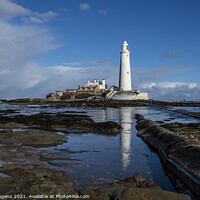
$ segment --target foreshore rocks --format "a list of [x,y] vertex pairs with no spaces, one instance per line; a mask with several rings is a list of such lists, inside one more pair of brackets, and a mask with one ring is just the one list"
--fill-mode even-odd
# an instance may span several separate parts
[[175,112],[186,115],[193,117],[198,118],[200,119],[200,112],[192,112],[182,109],[176,109],[178,110],[173,110],[173,112]]
[[175,122],[173,123],[169,123],[161,125],[159,125],[173,132],[174,134],[183,136],[184,137],[191,139],[198,142],[200,141],[200,123],[181,123]]
[[82,194],[89,194],[91,200],[110,200],[114,199],[119,200],[139,200],[137,199],[146,200],[144,199],[151,200],[188,200],[192,199],[189,196],[182,194],[175,193],[162,190],[161,188],[151,181],[146,180],[141,176],[137,174],[135,174],[135,175],[126,179],[113,183],[109,184],[109,185],[92,190],[83,190],[79,192]]
[[114,108],[133,106],[152,106],[163,107],[172,106],[189,107],[191,106],[196,107],[200,107],[200,102],[168,102],[164,101],[146,100],[117,100],[104,98],[90,99],[69,100],[52,99],[38,98],[26,98],[22,99],[4,100],[1,100],[2,103],[15,104],[40,104],[38,105],[44,104],[55,105],[62,107],[116,107]]
[[121,129],[121,126],[115,122],[112,121],[96,123],[90,117],[86,115],[62,113],[55,114],[49,113],[41,113],[37,114],[28,116],[24,115],[16,115],[11,117],[5,116],[0,116],[0,127],[2,125],[1,124],[12,123],[22,124],[27,126],[31,128],[47,130],[52,131],[60,131],[67,132],[68,129],[74,129],[90,131],[95,133],[99,133],[111,135],[117,135]]
[[[4,144],[0,146],[0,153],[1,157],[0,164],[0,195],[14,195],[21,194],[25,195],[50,194],[58,194],[62,193],[69,194],[77,194],[76,190],[77,187],[71,177],[66,174],[68,173],[58,170],[54,169],[53,166],[48,163],[48,159],[44,159],[47,158],[54,160],[61,159],[60,155],[53,156],[53,152],[48,151],[44,151],[34,148],[18,145],[18,146],[10,144]],[[61,157],[66,160],[66,156]],[[32,199],[31,197],[27,199]]]
[[[176,135],[176,134],[160,126],[156,122],[149,120],[145,119],[141,116],[137,115],[137,123],[136,128],[138,131],[137,135],[141,137],[146,143],[158,151],[165,165],[172,169],[175,173],[180,178],[198,195],[200,195],[200,167],[199,163],[200,153],[200,143],[180,135]],[[186,175],[187,173],[189,173],[188,176]],[[181,168],[179,169],[176,168]]]

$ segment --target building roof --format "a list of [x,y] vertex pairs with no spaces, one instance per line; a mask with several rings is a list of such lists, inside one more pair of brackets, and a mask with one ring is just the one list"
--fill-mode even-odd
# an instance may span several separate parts
[[94,82],[96,83],[91,82],[84,85],[91,86],[96,86],[102,84],[102,82]]
[[65,92],[63,91],[55,90],[57,91],[55,92]]

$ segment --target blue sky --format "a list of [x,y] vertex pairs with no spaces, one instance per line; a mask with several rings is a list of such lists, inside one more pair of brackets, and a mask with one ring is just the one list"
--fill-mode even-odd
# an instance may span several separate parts
[[134,89],[148,92],[151,98],[163,100],[200,100],[200,94],[200,41],[199,37],[200,33],[200,0],[92,0],[85,1],[81,0],[0,0],[0,98],[44,97],[46,93],[53,92],[57,89],[75,88],[88,80],[105,78],[109,85],[118,85],[119,59],[121,45],[124,40],[128,42],[131,53],[132,85]]

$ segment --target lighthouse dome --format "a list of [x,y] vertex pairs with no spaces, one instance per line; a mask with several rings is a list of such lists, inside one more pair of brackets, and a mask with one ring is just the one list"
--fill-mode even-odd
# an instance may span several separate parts
[[128,45],[126,41],[125,42],[124,40],[123,45]]

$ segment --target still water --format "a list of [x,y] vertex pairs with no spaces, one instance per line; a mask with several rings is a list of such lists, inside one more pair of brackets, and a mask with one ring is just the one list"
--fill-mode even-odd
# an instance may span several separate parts
[[17,109],[20,113],[28,115],[43,112],[49,112],[76,111],[86,111],[87,115],[91,116],[94,121],[99,122],[109,121],[111,120],[120,124],[122,128],[119,135],[115,136],[111,136],[89,133],[76,133],[72,130],[70,134],[65,134],[68,138],[68,142],[53,148],[45,148],[48,150],[53,150],[57,151],[65,149],[71,151],[71,159],[74,160],[74,166],[60,169],[67,171],[68,174],[81,185],[89,181],[102,182],[100,181],[111,182],[129,177],[135,174],[140,174],[145,178],[153,181],[163,189],[171,191],[175,191],[164,171],[160,162],[158,155],[154,152],[143,142],[141,138],[137,137],[137,130],[135,129],[136,121],[133,116],[136,114],[142,114],[145,118],[157,121],[170,120],[166,122],[180,122],[184,123],[195,122],[200,122],[200,120],[187,116],[169,111],[151,107],[133,107],[111,108],[59,108],[44,106],[38,106],[6,105],[0,105],[0,109]]
[[135,129],[136,121],[134,118],[135,113],[144,115],[146,118],[154,120],[163,120],[171,118],[170,122],[200,122],[197,119],[172,112],[149,107],[125,107],[118,109],[110,108],[99,110],[88,110],[88,114],[97,122],[107,121],[111,120],[115,121],[121,125],[122,129],[118,136],[108,136],[93,134],[92,133],[88,134],[76,135],[72,134],[68,135],[69,139],[68,143],[61,145],[72,150],[84,150],[89,152],[71,155],[73,158],[82,159],[80,164],[68,170],[68,173],[78,181],[97,180],[111,181],[120,180],[131,176],[134,174],[139,174],[147,179],[152,180],[162,188],[166,190],[174,191],[173,187],[164,172],[161,164],[158,155],[149,148],[137,135],[137,130]]

